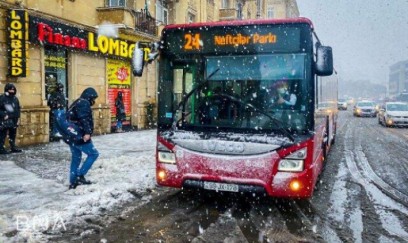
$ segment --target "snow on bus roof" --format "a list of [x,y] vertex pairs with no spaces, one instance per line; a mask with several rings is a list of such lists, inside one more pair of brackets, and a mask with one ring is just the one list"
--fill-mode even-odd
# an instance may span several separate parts
[[165,29],[183,28],[190,27],[216,26],[248,25],[259,24],[284,24],[301,23],[305,23],[310,25],[313,30],[313,24],[310,19],[303,17],[299,17],[297,18],[273,19],[262,19],[240,20],[229,21],[207,22],[202,22],[186,24],[172,24],[165,26],[164,30]]

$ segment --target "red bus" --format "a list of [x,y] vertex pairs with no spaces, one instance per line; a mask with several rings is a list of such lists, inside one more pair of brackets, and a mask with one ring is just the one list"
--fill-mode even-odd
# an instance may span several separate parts
[[264,193],[273,197],[308,198],[312,196],[317,179],[322,170],[328,149],[334,141],[337,111],[337,79],[333,69],[332,49],[322,45],[315,32],[311,20],[304,18],[291,19],[255,20],[167,25],[162,32],[159,59],[158,123],[156,165],[158,185],[179,188],[197,188],[219,191]]

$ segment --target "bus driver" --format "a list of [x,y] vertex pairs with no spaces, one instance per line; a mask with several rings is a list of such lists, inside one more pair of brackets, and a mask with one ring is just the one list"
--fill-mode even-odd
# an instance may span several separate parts
[[284,80],[280,80],[275,83],[273,87],[275,88],[276,95],[272,100],[272,105],[282,106],[283,108],[292,107],[296,104],[297,98],[297,97],[295,93],[289,91],[289,86],[288,81]]

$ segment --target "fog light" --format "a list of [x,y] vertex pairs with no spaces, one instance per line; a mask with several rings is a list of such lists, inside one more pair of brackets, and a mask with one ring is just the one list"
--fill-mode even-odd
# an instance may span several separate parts
[[293,191],[298,191],[301,187],[301,183],[299,181],[295,180],[293,180],[290,184],[290,189]]
[[393,120],[392,119],[388,119],[387,122],[388,125],[392,125],[393,124]]
[[158,175],[158,178],[162,181],[164,181],[166,177],[166,173],[163,171],[159,171],[157,175]]

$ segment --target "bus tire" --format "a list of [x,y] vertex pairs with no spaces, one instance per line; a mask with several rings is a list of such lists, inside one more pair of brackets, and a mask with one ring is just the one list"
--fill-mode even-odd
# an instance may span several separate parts
[[331,141],[331,145],[334,145],[335,143],[337,131],[337,125],[338,124],[334,125],[333,133],[333,137]]

